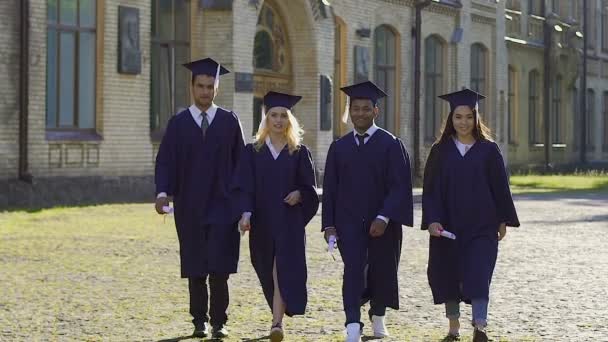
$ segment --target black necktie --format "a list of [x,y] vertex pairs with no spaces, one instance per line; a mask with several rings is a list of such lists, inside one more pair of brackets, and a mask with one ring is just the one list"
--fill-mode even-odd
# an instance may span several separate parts
[[207,113],[203,112],[201,115],[203,116],[203,119],[201,123],[201,128],[203,136],[204,137],[205,137],[207,128],[209,127],[209,125],[207,117]]
[[356,134],[356,137],[359,143],[359,145],[357,146],[362,147],[365,143],[365,138],[369,137],[369,134],[366,133],[362,135],[358,134]]

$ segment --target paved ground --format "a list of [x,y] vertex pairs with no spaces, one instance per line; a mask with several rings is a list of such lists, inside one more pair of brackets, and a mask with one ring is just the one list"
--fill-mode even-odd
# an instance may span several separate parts
[[[152,205],[134,204],[61,209],[31,213],[21,212],[0,213],[0,341],[79,340],[99,341],[174,341],[186,339],[191,330],[187,308],[187,283],[179,278],[177,246],[173,225],[152,214]],[[522,224],[521,228],[511,230],[501,246],[492,289],[489,332],[495,341],[608,341],[608,194],[582,195],[553,195],[518,196],[516,204]],[[409,228],[406,232],[400,273],[402,309],[388,312],[389,328],[394,335],[387,341],[438,341],[446,330],[442,307],[433,305],[426,279],[428,233]],[[333,261],[324,251],[317,218],[309,225],[308,244],[310,302],[306,316],[286,320],[287,341],[340,341],[343,320],[340,295],[341,263]],[[242,244],[241,272],[231,279],[230,341],[264,340],[269,327],[270,315],[249,262],[246,237]],[[463,335],[468,338],[472,330],[464,324]],[[470,318],[470,309],[466,308],[465,319]],[[416,207],[417,223],[421,212]]]

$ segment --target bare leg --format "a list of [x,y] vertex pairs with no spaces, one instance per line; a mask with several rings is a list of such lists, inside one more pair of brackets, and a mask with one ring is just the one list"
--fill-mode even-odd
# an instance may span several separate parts
[[286,306],[281,296],[280,290],[278,284],[277,270],[276,263],[276,257],[273,264],[273,278],[274,284],[273,307],[273,320],[272,325],[274,326],[278,324],[282,324],[282,320],[284,316],[286,310]]
[[459,333],[460,326],[459,319],[457,318],[453,319],[449,319],[449,333],[453,335],[458,335]]

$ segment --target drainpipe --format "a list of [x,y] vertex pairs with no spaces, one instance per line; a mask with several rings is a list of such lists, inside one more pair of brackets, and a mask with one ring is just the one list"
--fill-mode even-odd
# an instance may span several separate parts
[[28,183],[32,183],[32,176],[29,172],[28,167],[28,104],[29,82],[29,0],[24,0],[20,2],[20,47],[19,102],[19,160],[18,179]]
[[420,179],[421,175],[420,140],[420,115],[421,71],[421,30],[422,22],[421,13],[423,8],[429,6],[432,0],[417,0],[415,3],[415,27],[412,35],[415,43],[414,55],[414,84],[413,97],[414,103],[413,114],[414,140],[413,144],[414,148],[413,175],[415,179]]

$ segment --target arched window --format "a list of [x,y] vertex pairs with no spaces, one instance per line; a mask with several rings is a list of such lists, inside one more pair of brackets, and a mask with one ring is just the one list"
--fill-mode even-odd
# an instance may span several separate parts
[[[482,94],[487,94],[487,82],[486,78],[487,72],[487,50],[482,44],[476,43],[471,46],[471,82],[470,80],[471,89],[478,92]],[[479,112],[481,113],[482,117],[487,114],[485,109],[486,109],[485,104],[488,100],[479,102]]]
[[265,2],[259,14],[254,43],[254,68],[261,69],[278,73],[290,73],[288,38],[281,19],[275,8],[271,6],[268,2]]
[[375,63],[374,67],[374,80],[378,87],[388,94],[388,97],[381,99],[378,104],[380,108],[380,114],[377,121],[378,125],[394,133],[395,129],[396,107],[395,109],[396,91],[396,62],[397,58],[396,43],[396,35],[392,29],[384,24],[376,28],[374,32],[374,59]]
[[517,143],[517,112],[518,110],[517,105],[518,101],[517,86],[517,75],[515,69],[509,65],[508,72],[508,139],[509,143]]
[[595,91],[592,89],[587,89],[587,106],[586,129],[586,141],[587,151],[594,151],[594,136],[595,120],[594,122],[596,108],[595,103]]
[[534,70],[529,73],[529,103],[528,107],[529,111],[529,144],[539,144],[543,142],[542,135],[542,124],[541,120],[542,116],[540,105],[540,77],[538,71]]
[[561,109],[562,101],[562,76],[558,75],[555,82],[553,86],[552,99],[552,107],[553,118],[552,122],[553,130],[552,128],[553,139],[553,143],[563,143],[562,124],[562,113]]
[[443,71],[444,65],[443,61],[444,51],[442,41],[436,36],[431,36],[425,39],[425,140],[429,142],[434,141],[441,128],[444,107],[442,101],[437,97],[444,92],[444,82]]

